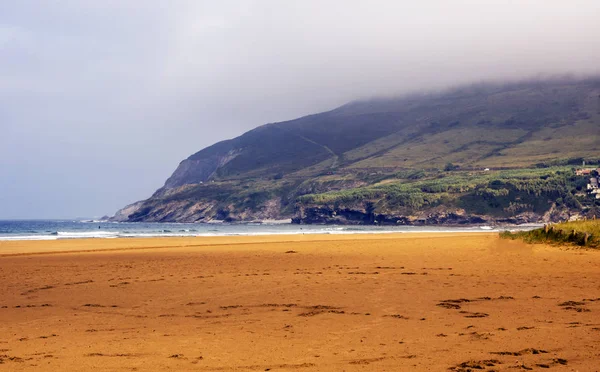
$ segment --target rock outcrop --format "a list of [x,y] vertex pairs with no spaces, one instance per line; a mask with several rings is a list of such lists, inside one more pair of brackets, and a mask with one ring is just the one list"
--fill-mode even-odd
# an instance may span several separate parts
[[205,158],[196,159],[191,157],[182,161],[172,175],[165,182],[164,188],[170,189],[189,184],[196,184],[209,181],[211,178],[219,168],[225,165],[241,153],[241,149],[233,149],[235,150],[230,150],[223,154],[215,154]]

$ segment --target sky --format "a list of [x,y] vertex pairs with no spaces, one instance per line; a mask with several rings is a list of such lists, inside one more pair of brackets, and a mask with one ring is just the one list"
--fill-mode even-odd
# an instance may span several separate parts
[[471,0],[370,0],[235,1],[219,0],[8,0],[0,2],[0,219],[73,218],[108,216],[125,205],[148,197],[161,186],[180,161],[210,144],[237,136],[257,126],[328,110],[357,99],[396,95],[417,90],[441,89],[464,83],[568,74],[600,74],[600,0]]

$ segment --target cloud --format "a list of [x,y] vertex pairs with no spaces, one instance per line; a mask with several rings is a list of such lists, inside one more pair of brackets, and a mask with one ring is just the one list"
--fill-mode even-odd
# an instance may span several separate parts
[[[600,2],[591,0],[465,1],[424,0],[419,2],[387,0],[361,1],[346,0],[300,1],[251,0],[246,1],[70,0],[50,2],[25,0],[0,3],[0,158],[2,209],[0,216],[64,216],[112,213],[117,207],[147,196],[159,187],[180,160],[215,141],[233,137],[256,126],[329,109],[360,97],[385,96],[416,90],[444,88],[459,83],[493,79],[517,79],[534,75],[569,73],[586,74],[599,73],[600,47]],[[19,201],[30,200],[27,208]]]

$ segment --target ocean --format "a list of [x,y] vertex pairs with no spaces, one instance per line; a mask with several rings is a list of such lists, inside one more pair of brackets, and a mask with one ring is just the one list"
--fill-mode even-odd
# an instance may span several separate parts
[[481,226],[462,226],[458,227],[438,226],[362,226],[318,225],[301,225],[286,223],[131,223],[123,223],[87,220],[0,220],[0,241],[15,240],[47,240],[89,238],[128,238],[151,237],[183,237],[273,235],[298,234],[352,234],[420,232],[484,232],[533,228],[538,225],[501,227]]

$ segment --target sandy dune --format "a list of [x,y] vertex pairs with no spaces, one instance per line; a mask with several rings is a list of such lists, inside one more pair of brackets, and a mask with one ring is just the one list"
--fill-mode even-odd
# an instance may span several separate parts
[[564,249],[499,240],[495,234],[414,234],[347,236],[297,236],[175,239],[106,239],[40,242],[0,242],[0,371],[41,370],[63,371],[116,370],[293,371],[427,371],[508,370],[597,371],[600,367],[600,252]]

